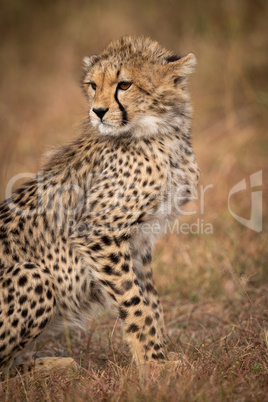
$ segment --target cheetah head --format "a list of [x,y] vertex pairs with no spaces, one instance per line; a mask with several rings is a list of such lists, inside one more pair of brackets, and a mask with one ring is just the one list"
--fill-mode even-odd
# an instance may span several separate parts
[[122,133],[140,136],[154,135],[176,129],[180,129],[186,124],[185,119],[190,121],[191,112],[186,85],[188,75],[192,72],[196,62],[195,56],[191,53],[183,57],[176,56],[171,52],[161,47],[158,43],[147,38],[139,37],[124,37],[116,41],[111,42],[105,50],[97,56],[86,57],[84,61],[85,69],[82,83],[83,89],[89,102],[89,117],[92,124],[101,135],[118,135]]

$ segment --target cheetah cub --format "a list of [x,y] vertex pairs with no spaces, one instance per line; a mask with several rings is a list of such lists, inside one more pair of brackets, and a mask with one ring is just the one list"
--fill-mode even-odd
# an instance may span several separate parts
[[[182,206],[194,196],[199,175],[199,170],[190,143],[191,109],[186,85],[188,77],[196,63],[194,54],[179,57],[148,38],[125,37],[109,44],[107,48],[97,56],[86,57],[82,86],[89,105],[89,116],[78,139],[49,153],[42,168],[32,180],[26,183],[0,204],[0,360],[2,371],[7,370],[19,360],[18,356],[41,334],[66,327],[87,327],[98,307],[115,310],[121,320],[125,339],[131,347],[135,361],[140,365],[150,361],[166,359],[163,344],[165,333],[163,312],[153,280],[151,261],[151,251],[156,238],[179,213]],[[42,364],[51,363],[51,358],[44,358]]]

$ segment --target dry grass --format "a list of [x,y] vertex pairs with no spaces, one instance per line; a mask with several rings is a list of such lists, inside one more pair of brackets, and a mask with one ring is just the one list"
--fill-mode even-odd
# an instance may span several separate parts
[[[159,400],[194,401],[267,401],[268,359],[268,338],[267,315],[268,298],[267,235],[267,113],[268,95],[267,91],[268,43],[267,27],[268,6],[266,1],[206,1],[205,6],[200,2],[161,0],[156,4],[148,0],[132,2],[114,1],[70,1],[68,7],[62,1],[26,2],[4,2],[2,7],[0,67],[1,71],[0,94],[0,165],[0,191],[3,198],[6,184],[14,174],[38,170],[38,157],[47,147],[70,139],[79,129],[79,122],[86,112],[86,106],[77,84],[80,61],[84,55],[98,51],[107,41],[124,34],[147,34],[178,51],[196,53],[199,61],[198,69],[191,82],[194,106],[193,143],[202,172],[200,185],[213,185],[205,194],[205,209],[202,215],[200,199],[188,208],[197,210],[197,214],[182,218],[181,222],[189,224],[199,222],[212,225],[213,234],[168,234],[157,243],[154,256],[155,277],[164,307],[169,337],[168,350],[176,353],[184,363],[180,368],[160,373],[156,368],[141,376],[130,362],[131,357],[127,347],[123,346],[120,328],[115,318],[106,313],[101,319],[94,322],[87,334],[73,333],[45,340],[40,347],[51,348],[56,354],[73,356],[82,366],[81,371],[72,377],[55,374],[45,379],[19,376],[0,384],[0,400],[74,400],[155,401]],[[227,200],[230,189],[241,180],[259,170],[263,170],[263,232],[257,233],[240,225],[229,213]],[[249,219],[250,207],[250,190],[233,197],[232,208],[238,214]]]

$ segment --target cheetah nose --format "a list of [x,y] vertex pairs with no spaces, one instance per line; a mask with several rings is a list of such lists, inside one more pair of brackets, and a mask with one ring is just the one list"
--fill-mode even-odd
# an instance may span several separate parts
[[98,109],[93,108],[93,112],[102,120],[105,114],[109,109],[110,108],[103,109],[105,108],[96,108]]

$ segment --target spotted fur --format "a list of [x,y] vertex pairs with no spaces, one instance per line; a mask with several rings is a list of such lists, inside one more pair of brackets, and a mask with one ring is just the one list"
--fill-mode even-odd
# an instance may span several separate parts
[[79,138],[70,144],[57,149],[48,155],[42,170],[32,180],[21,187],[0,205],[0,364],[9,366],[19,353],[43,332],[53,331],[65,325],[85,328],[98,307],[115,310],[121,319],[125,338],[132,350],[137,364],[165,358],[163,339],[165,334],[163,312],[153,280],[151,260],[151,251],[157,236],[178,214],[182,206],[193,197],[198,180],[199,172],[190,142],[191,109],[186,84],[195,64],[194,54],[179,57],[147,38],[126,37],[112,43],[99,55],[86,58],[82,86],[89,103],[89,117]]

